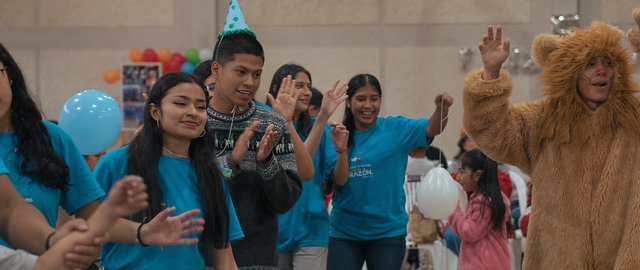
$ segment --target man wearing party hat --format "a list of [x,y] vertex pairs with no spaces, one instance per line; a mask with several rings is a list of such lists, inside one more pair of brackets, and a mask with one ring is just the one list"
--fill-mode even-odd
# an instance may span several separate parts
[[[528,103],[513,105],[509,104],[512,83],[509,72],[500,68],[509,55],[509,39],[502,40],[502,30],[499,25],[494,33],[491,25],[479,46],[485,68],[471,72],[466,79],[463,92],[464,110],[464,129],[483,151],[496,160],[515,165],[531,176],[533,186],[531,216],[523,269],[640,269],[640,170],[640,101],[637,96],[640,88],[632,77],[635,67],[628,51],[620,44],[623,32],[605,23],[593,22],[588,29],[574,29],[573,33],[563,37],[541,34],[534,39],[532,55],[537,64],[547,69],[540,76],[545,86],[546,99]],[[640,54],[640,30],[630,30],[627,35],[631,48]],[[640,29],[640,7],[634,11],[634,18]]]
[[216,150],[219,164],[228,169],[227,186],[231,195],[245,237],[232,243],[233,254],[239,269],[278,269],[277,241],[278,225],[277,214],[286,212],[294,205],[301,193],[302,185],[297,170],[291,135],[284,118],[278,114],[258,106],[252,101],[259,87],[264,60],[264,52],[261,45],[247,25],[237,0],[231,0],[223,32],[218,37],[214,50],[211,71],[215,86],[208,109],[208,127],[216,132]]

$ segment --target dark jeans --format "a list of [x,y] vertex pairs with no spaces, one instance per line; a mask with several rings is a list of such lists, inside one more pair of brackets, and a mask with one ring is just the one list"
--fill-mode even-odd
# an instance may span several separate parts
[[446,247],[450,250],[457,256],[459,255],[460,246],[461,244],[461,240],[452,230],[450,226],[447,226],[444,233],[444,237],[446,245]]
[[396,237],[380,239],[368,241],[354,241],[330,237],[328,252],[327,270],[358,270],[362,269],[363,264],[366,260],[368,270],[398,270],[402,265],[406,248],[406,234]]

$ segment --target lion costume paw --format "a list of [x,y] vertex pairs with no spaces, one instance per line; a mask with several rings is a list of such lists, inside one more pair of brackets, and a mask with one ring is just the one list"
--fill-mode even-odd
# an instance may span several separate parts
[[633,17],[635,21],[638,26],[638,29],[633,30],[633,29],[628,30],[627,34],[627,38],[631,46],[631,47],[635,52],[640,53],[640,8],[636,8],[633,12]]

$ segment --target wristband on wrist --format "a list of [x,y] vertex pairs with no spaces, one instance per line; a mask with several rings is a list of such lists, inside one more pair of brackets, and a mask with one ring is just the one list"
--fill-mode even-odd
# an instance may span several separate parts
[[141,238],[141,234],[140,234],[142,226],[147,223],[143,222],[141,222],[136,231],[136,239],[138,243],[142,246],[149,246],[143,242]]
[[49,250],[50,246],[50,240],[55,233],[56,232],[55,230],[49,234],[46,238],[45,243],[45,251]]

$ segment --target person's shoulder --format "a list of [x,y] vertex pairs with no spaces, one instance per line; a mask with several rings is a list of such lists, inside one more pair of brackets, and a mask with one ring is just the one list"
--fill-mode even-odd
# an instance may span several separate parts
[[45,127],[49,132],[49,133],[53,135],[54,134],[65,133],[63,129],[58,125],[54,123],[47,120],[43,120],[42,122]]
[[128,156],[129,146],[123,146],[109,151],[100,159],[109,160],[120,159],[124,157],[125,158],[129,157]]
[[410,118],[405,116],[399,115],[393,115],[395,116],[379,117],[378,116],[378,121],[380,125],[403,125],[411,123],[415,123],[417,124],[421,122],[426,123],[428,122],[428,118]]
[[54,123],[47,120],[43,120],[42,122],[49,134],[50,139],[55,143],[59,142],[62,138],[62,142],[63,141],[67,139],[71,139],[70,135],[63,129],[58,125]]

